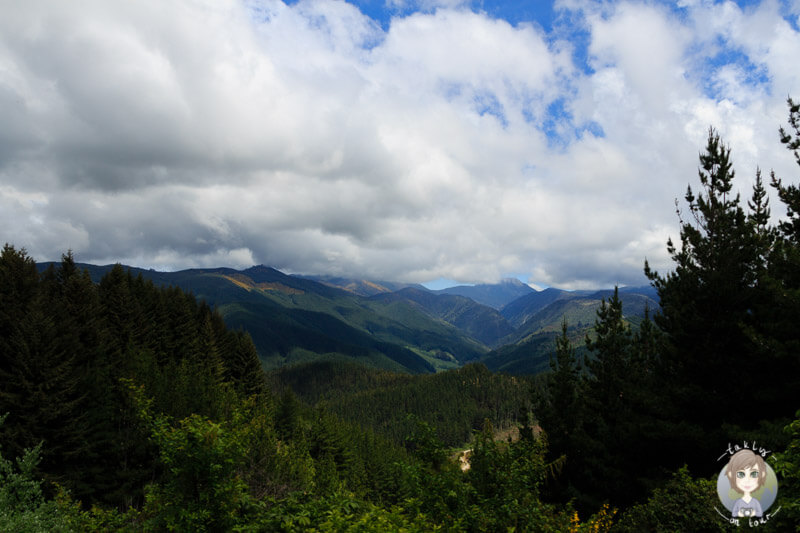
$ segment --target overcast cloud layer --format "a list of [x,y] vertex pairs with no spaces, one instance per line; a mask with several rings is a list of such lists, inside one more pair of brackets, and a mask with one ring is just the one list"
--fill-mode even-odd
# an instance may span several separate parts
[[38,260],[54,260],[71,247],[79,261],[171,269],[266,264],[289,272],[322,273],[422,282],[442,277],[470,283],[517,275],[535,284],[574,288],[646,283],[641,271],[645,258],[662,271],[671,268],[664,242],[678,233],[674,199],[697,182],[697,157],[712,124],[732,147],[740,187],[747,198],[757,164],[795,182],[799,171],[778,141],[777,128],[786,121],[786,96],[800,97],[800,3],[767,1],[744,8],[730,2],[683,1],[679,6],[650,2],[555,2],[553,24],[510,23],[453,1],[421,1],[419,11],[393,0],[386,7],[402,13],[381,24],[346,2],[217,1],[139,0],[133,2],[0,1],[0,240],[26,248]]

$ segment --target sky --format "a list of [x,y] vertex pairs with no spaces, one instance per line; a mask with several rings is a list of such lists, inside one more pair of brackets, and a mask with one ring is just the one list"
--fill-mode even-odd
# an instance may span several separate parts
[[[713,125],[732,150],[738,190],[748,199],[757,167],[797,184],[800,170],[778,140],[778,128],[787,122],[786,97],[800,98],[800,1],[545,1],[377,0],[329,1],[232,0],[42,1],[0,0],[0,241],[25,249],[38,261],[56,260],[69,249],[80,262],[173,270],[198,267],[269,265],[288,273],[321,274],[407,282],[491,282],[514,276],[537,287],[588,288],[646,284],[644,260],[663,273],[672,268],[665,241],[678,238],[678,214],[687,185],[697,186],[698,156]],[[773,197],[773,215],[782,215],[782,205]]]

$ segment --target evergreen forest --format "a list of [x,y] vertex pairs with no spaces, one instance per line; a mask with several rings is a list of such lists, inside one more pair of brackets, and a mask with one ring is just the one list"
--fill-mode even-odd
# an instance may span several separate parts
[[[732,153],[712,128],[700,157],[699,171],[678,206],[679,238],[666,244],[674,266],[668,273],[643,266],[660,303],[633,323],[625,317],[621,290],[610,292],[595,314],[592,332],[579,340],[566,315],[559,331],[538,338],[537,350],[547,341],[548,371],[516,376],[477,361],[482,352],[447,329],[447,354],[431,332],[419,336],[414,350],[368,339],[337,325],[337,345],[352,347],[373,365],[339,358],[300,360],[291,366],[267,366],[250,333],[206,301],[179,287],[161,285],[117,264],[96,281],[67,251],[60,262],[41,269],[27,251],[6,243],[0,254],[0,531],[475,531],[587,532],[724,531],[757,526],[762,531],[800,531],[800,209],[800,186],[772,173],[766,181],[758,171],[749,199],[737,195]],[[778,498],[762,518],[733,520],[718,511],[717,480],[731,446],[761,447],[778,480]],[[800,104],[789,100],[789,121],[778,137],[800,164]],[[299,335],[294,327],[321,315],[296,310],[286,316],[287,330],[274,330],[275,346]],[[410,344],[409,333],[388,320],[372,325],[401,344]],[[429,374],[438,354],[453,368]],[[269,345],[268,331],[258,330],[259,345]],[[769,205],[768,190],[772,188],[781,204]],[[244,304],[233,311],[244,317],[249,310]]]

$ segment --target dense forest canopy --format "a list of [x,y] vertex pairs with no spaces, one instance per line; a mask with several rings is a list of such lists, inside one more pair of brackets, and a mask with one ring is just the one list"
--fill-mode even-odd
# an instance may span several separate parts
[[[401,375],[328,360],[264,373],[253,341],[245,331],[229,329],[218,310],[176,287],[159,287],[117,265],[96,284],[69,253],[41,274],[25,250],[6,244],[0,253],[0,531],[170,530],[189,531],[690,531],[724,531],[728,522],[717,512],[717,459],[730,443],[757,441],[771,450],[767,460],[779,477],[778,499],[761,529],[786,532],[800,524],[800,332],[800,188],[773,174],[770,181],[786,213],[774,220],[760,172],[749,201],[733,193],[735,176],[730,151],[712,129],[700,160],[699,183],[687,189],[678,242],[666,243],[675,268],[665,274],[644,268],[660,299],[660,309],[647,309],[635,328],[626,320],[620,291],[610,293],[596,313],[593,331],[578,347],[567,319],[551,338],[550,371],[530,380],[496,374],[476,364],[430,376]],[[790,125],[779,137],[800,162],[800,105],[789,101]],[[470,446],[470,468],[463,472],[451,458],[454,446]],[[519,437],[498,440],[498,429],[516,426]]]

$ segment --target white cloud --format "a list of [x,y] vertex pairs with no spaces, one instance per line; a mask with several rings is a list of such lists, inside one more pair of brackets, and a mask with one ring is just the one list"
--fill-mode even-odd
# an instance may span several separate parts
[[469,4],[469,0],[386,0],[387,6],[396,11],[410,11],[414,10],[431,11],[440,8],[458,8]]
[[[393,18],[386,31],[349,3],[304,1],[288,6],[277,0],[238,2],[162,2],[154,0],[123,4],[89,0],[79,9],[61,2],[5,3],[0,20],[0,233],[0,239],[26,247],[39,259],[55,259],[70,246],[81,261],[122,261],[163,268],[264,263],[292,272],[327,273],[422,281],[443,277],[471,283],[527,272],[534,283],[575,288],[600,285],[643,283],[642,264],[647,257],[655,268],[670,268],[664,245],[667,235],[678,236],[673,201],[695,180],[697,160],[710,124],[717,126],[731,146],[745,190],[758,163],[788,176],[796,167],[777,141],[776,129],[785,119],[785,95],[798,92],[800,35],[769,0],[745,12],[731,3],[689,2],[680,16],[663,5],[641,2],[559,2],[555,8],[586,32],[589,69],[577,63],[583,45],[563,25],[547,35],[536,25],[513,25],[471,11],[458,1],[414,5],[424,11]],[[745,60],[722,62],[721,50]]]

